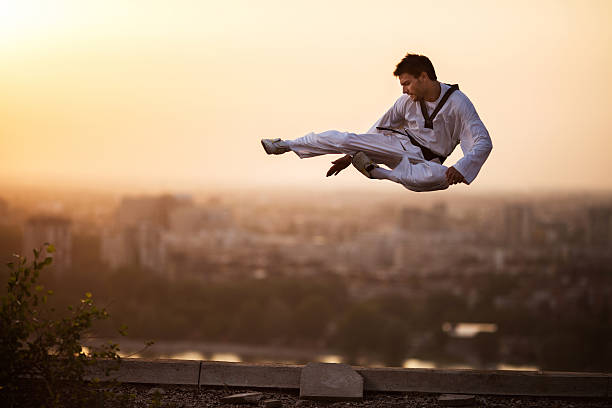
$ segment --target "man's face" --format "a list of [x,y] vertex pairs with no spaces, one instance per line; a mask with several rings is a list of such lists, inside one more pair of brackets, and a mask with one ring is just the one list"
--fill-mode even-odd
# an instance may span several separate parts
[[398,77],[404,93],[409,95],[411,99],[415,101],[423,98],[425,90],[425,79],[428,75],[423,71],[419,77],[415,77],[408,73],[402,73]]

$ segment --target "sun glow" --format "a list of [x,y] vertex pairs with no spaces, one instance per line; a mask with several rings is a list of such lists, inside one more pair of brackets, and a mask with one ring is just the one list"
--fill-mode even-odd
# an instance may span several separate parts
[[13,46],[18,47],[26,42],[39,41],[51,32],[65,25],[70,20],[70,16],[61,3],[55,4],[49,1],[22,1],[2,0],[0,3],[0,44],[7,46]]
[[[608,50],[612,35],[612,2],[551,1],[502,3],[473,0],[413,4],[391,0],[372,5],[367,2],[314,0],[293,5],[277,0],[245,1],[154,1],[0,0],[0,174],[12,182],[58,180],[68,185],[143,186],[158,188],[192,188],[205,185],[278,186],[288,182],[324,188],[366,186],[360,176],[346,172],[342,178],[324,179],[329,157],[299,161],[287,156],[271,159],[261,152],[260,137],[298,137],[309,132],[333,129],[359,132],[367,130],[402,93],[392,73],[395,64],[408,50],[430,56],[441,81],[457,82],[473,102],[491,135],[494,150],[471,189],[486,188],[611,188],[609,159],[608,115],[612,85],[605,81],[612,68],[612,58]],[[577,157],[583,158],[579,170],[558,164],[572,162]],[[447,162],[452,163],[463,156],[458,148]],[[586,66],[590,75],[575,75]]]

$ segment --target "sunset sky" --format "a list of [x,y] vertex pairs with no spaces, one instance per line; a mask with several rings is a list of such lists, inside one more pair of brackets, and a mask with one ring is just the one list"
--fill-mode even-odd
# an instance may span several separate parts
[[[440,81],[457,84],[473,102],[490,134],[495,148],[473,185],[451,187],[459,191],[520,190],[612,190],[612,101],[612,1],[596,1],[317,1],[71,1],[0,0],[0,182],[178,189],[209,187],[283,187],[334,188],[348,186],[403,189],[389,182],[367,180],[351,168],[333,178],[323,177],[333,156],[299,160],[296,155],[266,156],[258,140],[263,137],[296,138],[310,131],[341,130],[364,133],[402,93],[392,71],[407,51],[430,56]],[[454,164],[462,155],[459,147],[446,163]]]

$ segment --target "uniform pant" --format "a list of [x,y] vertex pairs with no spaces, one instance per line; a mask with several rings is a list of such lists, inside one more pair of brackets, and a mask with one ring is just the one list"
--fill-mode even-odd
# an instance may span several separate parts
[[361,150],[376,163],[383,164],[392,169],[385,178],[401,184],[408,189],[416,192],[448,189],[448,184],[446,180],[446,167],[434,161],[426,161],[419,147],[412,144],[408,138],[404,138],[400,135],[378,133],[358,134],[331,130],[321,133],[310,133],[302,137],[292,140],[285,140],[284,143],[301,158],[307,158],[327,154],[347,154],[354,155]]

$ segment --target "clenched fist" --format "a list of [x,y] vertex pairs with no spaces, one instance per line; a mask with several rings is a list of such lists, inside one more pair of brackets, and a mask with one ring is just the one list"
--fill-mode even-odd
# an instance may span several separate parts
[[447,181],[449,185],[457,184],[458,183],[462,183],[462,182],[467,184],[463,175],[453,167],[452,166],[447,169],[446,174]]

